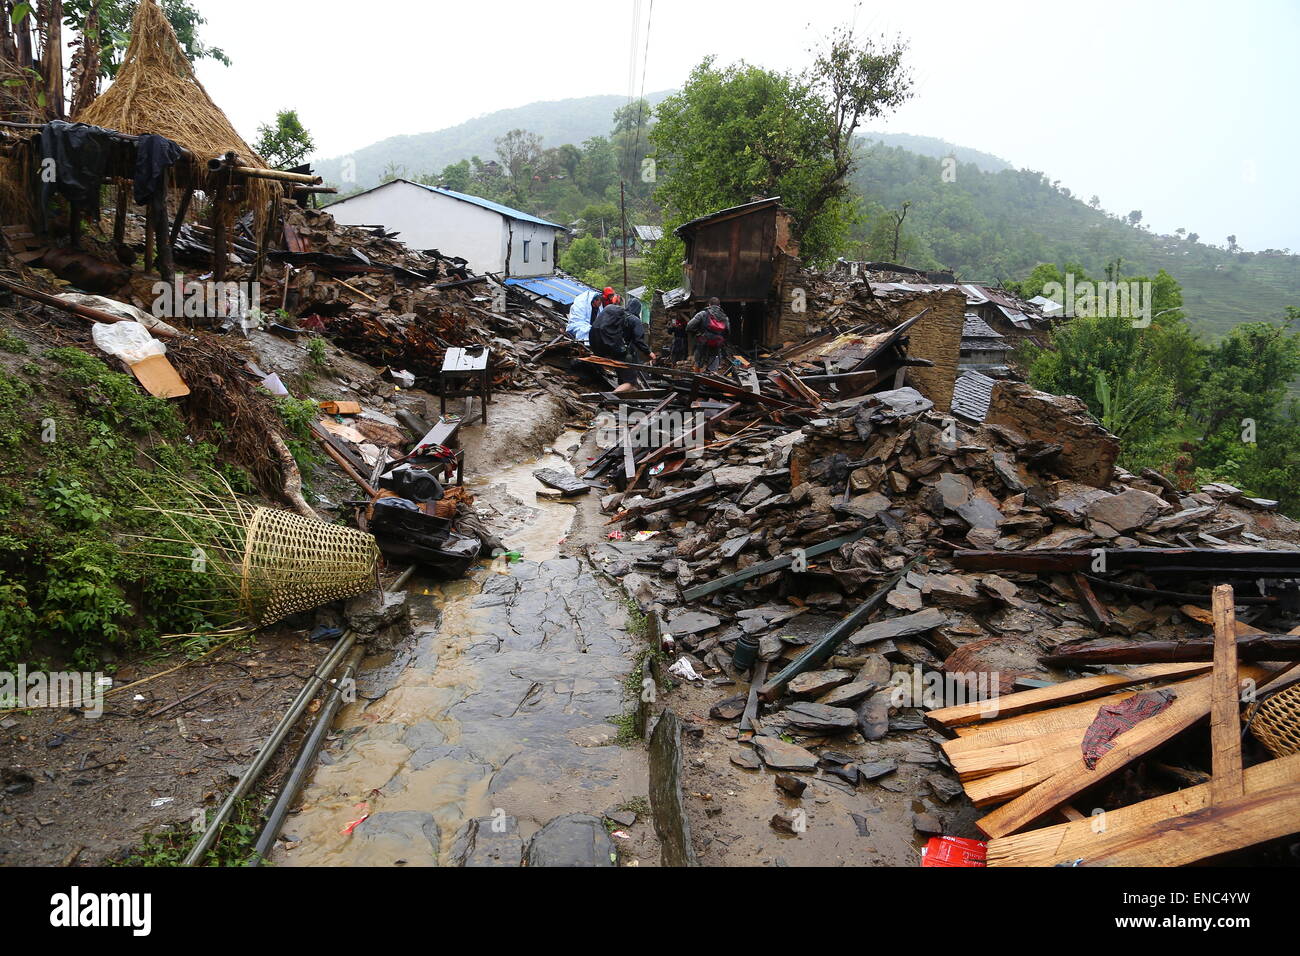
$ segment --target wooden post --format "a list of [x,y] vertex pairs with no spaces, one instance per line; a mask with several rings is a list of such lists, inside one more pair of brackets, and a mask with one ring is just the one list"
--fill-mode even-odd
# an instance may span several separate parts
[[228,173],[221,172],[215,175],[216,187],[213,198],[212,222],[213,242],[213,262],[212,266],[213,280],[217,282],[224,282],[228,260],[228,244],[225,217],[225,197],[228,179]]
[[167,204],[167,190],[164,183],[150,199],[148,205],[148,215],[150,230],[157,244],[157,254],[156,261],[160,277],[169,284],[174,279],[174,270],[172,248],[170,243],[169,220]]
[[1229,585],[1218,585],[1212,591],[1212,609],[1215,633],[1211,728],[1212,761],[1211,804],[1222,804],[1244,795],[1242,760],[1238,669],[1233,588]]
[[621,241],[622,247],[623,279],[623,290],[626,295],[628,286],[627,241],[628,243],[625,203],[625,193],[623,181],[620,181],[620,206],[622,237]]
[[113,241],[118,247],[124,243],[127,208],[130,196],[128,187],[125,181],[119,181],[117,186]]
[[186,190],[182,197],[173,223],[171,227],[169,235],[170,244],[173,248],[178,238],[178,237],[194,193],[194,188],[191,184]]

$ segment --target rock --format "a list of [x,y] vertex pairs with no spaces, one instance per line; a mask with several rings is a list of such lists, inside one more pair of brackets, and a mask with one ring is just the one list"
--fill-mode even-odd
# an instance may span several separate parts
[[868,655],[855,677],[855,682],[871,682],[883,687],[889,683],[892,675],[892,667],[888,659],[882,653]]
[[669,632],[678,637],[700,633],[719,626],[722,622],[719,618],[706,612],[694,611],[687,611],[673,616],[666,622]]
[[775,783],[778,788],[789,796],[796,798],[800,797],[808,786],[806,781],[788,774],[782,773],[775,776]]
[[847,506],[851,510],[869,518],[889,509],[892,504],[891,500],[883,494],[877,493],[869,493],[855,496],[850,499]]
[[778,813],[773,815],[769,822],[772,829],[782,833],[793,834],[797,833],[795,819],[797,818],[792,814],[788,813]]
[[833,707],[851,707],[863,698],[877,689],[879,685],[873,681],[855,681],[835,688],[817,699],[817,703]]
[[944,507],[948,510],[954,511],[965,505],[970,501],[974,489],[974,485],[970,478],[960,474],[944,473],[934,487],[940,496]]
[[710,710],[710,716],[715,719],[727,721],[738,719],[743,713],[747,702],[747,695],[737,695],[716,703]]
[[913,612],[921,610],[923,606],[922,596],[920,591],[905,584],[900,583],[886,598],[886,602],[891,606],[903,611]]
[[1146,526],[1162,513],[1170,509],[1170,505],[1157,495],[1135,489],[1129,489],[1119,494],[1090,501],[1083,509],[1088,518],[1101,522],[1118,532],[1123,532]]
[[788,743],[776,737],[758,735],[753,738],[752,743],[767,767],[777,770],[812,771],[816,769],[817,759],[811,752],[794,744]]
[[932,773],[925,778],[925,783],[934,795],[943,802],[947,803],[963,793],[963,789],[960,783],[942,774]]
[[780,713],[783,719],[790,725],[800,729],[825,733],[842,732],[855,728],[857,724],[857,715],[853,709],[833,707],[811,702],[795,702]]
[[612,808],[604,812],[605,819],[611,821],[617,825],[625,828],[633,826],[637,822],[638,816],[634,811]]
[[866,780],[874,780],[897,771],[899,764],[893,760],[881,760],[857,765],[859,775]]
[[880,740],[889,732],[889,708],[893,693],[892,689],[883,689],[869,696],[859,703],[856,709],[857,727],[866,740]]
[[734,765],[746,769],[756,770],[761,769],[762,765],[760,760],[753,750],[747,749],[742,749],[735,752],[730,755],[730,762]]
[[486,817],[470,819],[458,832],[451,847],[449,861],[451,865],[465,867],[517,867],[522,865],[523,855],[523,842],[518,832],[517,821],[514,817]]
[[371,814],[354,829],[353,836],[371,846],[365,852],[368,859],[383,857],[390,865],[405,864],[436,866],[441,837],[438,825],[432,813],[410,810],[406,811],[382,811]]
[[409,614],[407,591],[391,592],[376,590],[354,597],[348,601],[344,612],[346,620],[351,628],[363,634],[373,634],[405,617]]
[[[849,638],[850,643],[859,647],[877,641],[927,632],[948,623],[948,616],[933,607],[912,614],[887,619],[869,624],[855,631]],[[974,596],[974,588],[970,590]]]
[[842,684],[849,683],[853,678],[853,674],[848,670],[831,669],[820,671],[812,671],[797,675],[788,683],[788,690],[793,696],[808,698],[814,698]]
[[527,857],[528,867],[615,867],[616,850],[601,820],[590,814],[574,813],[553,819],[534,835],[528,843]]
[[913,826],[916,831],[926,835],[943,835],[944,831],[943,821],[936,815],[928,812],[914,813],[912,819]]

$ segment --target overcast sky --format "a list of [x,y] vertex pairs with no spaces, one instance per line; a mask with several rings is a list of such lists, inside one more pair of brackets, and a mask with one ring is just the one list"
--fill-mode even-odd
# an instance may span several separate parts
[[[247,139],[280,108],[295,108],[316,138],[320,157],[341,155],[392,135],[441,129],[494,110],[567,97],[639,91],[648,20],[644,90],[678,88],[699,59],[709,54],[783,70],[806,66],[809,46],[836,24],[855,17],[862,31],[903,35],[910,43],[917,95],[880,129],[933,136],[1000,156],[1014,165],[1042,171],[1085,198],[1097,194],[1112,213],[1141,209],[1147,226],[1164,233],[1182,226],[1221,246],[1230,233],[1247,249],[1300,248],[1299,181],[1300,4],[1293,0],[1055,3],[1003,0],[981,3],[916,0],[906,4],[821,0],[653,0],[587,0],[494,0],[482,3],[375,0],[365,3],[318,0],[310,6],[262,0],[194,0],[209,21],[202,36],[231,55],[233,67],[201,63],[199,76]],[[638,11],[636,64],[631,63],[634,16]]]

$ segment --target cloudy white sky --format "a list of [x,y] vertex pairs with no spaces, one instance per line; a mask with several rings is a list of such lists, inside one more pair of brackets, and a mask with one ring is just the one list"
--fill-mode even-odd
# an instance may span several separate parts
[[207,20],[205,40],[226,50],[235,65],[201,64],[199,77],[247,138],[279,108],[295,108],[316,138],[320,156],[337,156],[391,135],[440,129],[488,112],[538,101],[606,93],[627,95],[635,14],[637,26],[636,89],[649,21],[644,90],[676,88],[705,54],[780,69],[800,69],[808,62],[807,48],[835,24],[855,17],[861,30],[903,35],[910,43],[917,95],[881,129],[934,136],[1001,156],[1016,166],[1040,170],[1085,197],[1097,194],[1110,211],[1142,210],[1148,226],[1164,233],[1182,226],[1219,245],[1231,232],[1246,249],[1300,248],[1300,107],[1300,4],[1293,0],[1238,0],[1231,2],[1136,0],[1065,4],[1004,0],[981,3],[917,0],[905,4],[835,0],[545,0],[495,0],[491,3],[317,0],[311,6],[263,0],[195,0]]

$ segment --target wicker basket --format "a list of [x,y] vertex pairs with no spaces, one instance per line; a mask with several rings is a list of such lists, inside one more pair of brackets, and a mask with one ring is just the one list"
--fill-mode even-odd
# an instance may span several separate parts
[[1262,701],[1259,705],[1250,726],[1255,736],[1276,758],[1300,752],[1300,684],[1296,684]]
[[255,507],[247,527],[240,579],[240,605],[248,620],[261,627],[295,613],[372,590],[376,585],[376,573],[380,554],[373,535],[273,508]]

